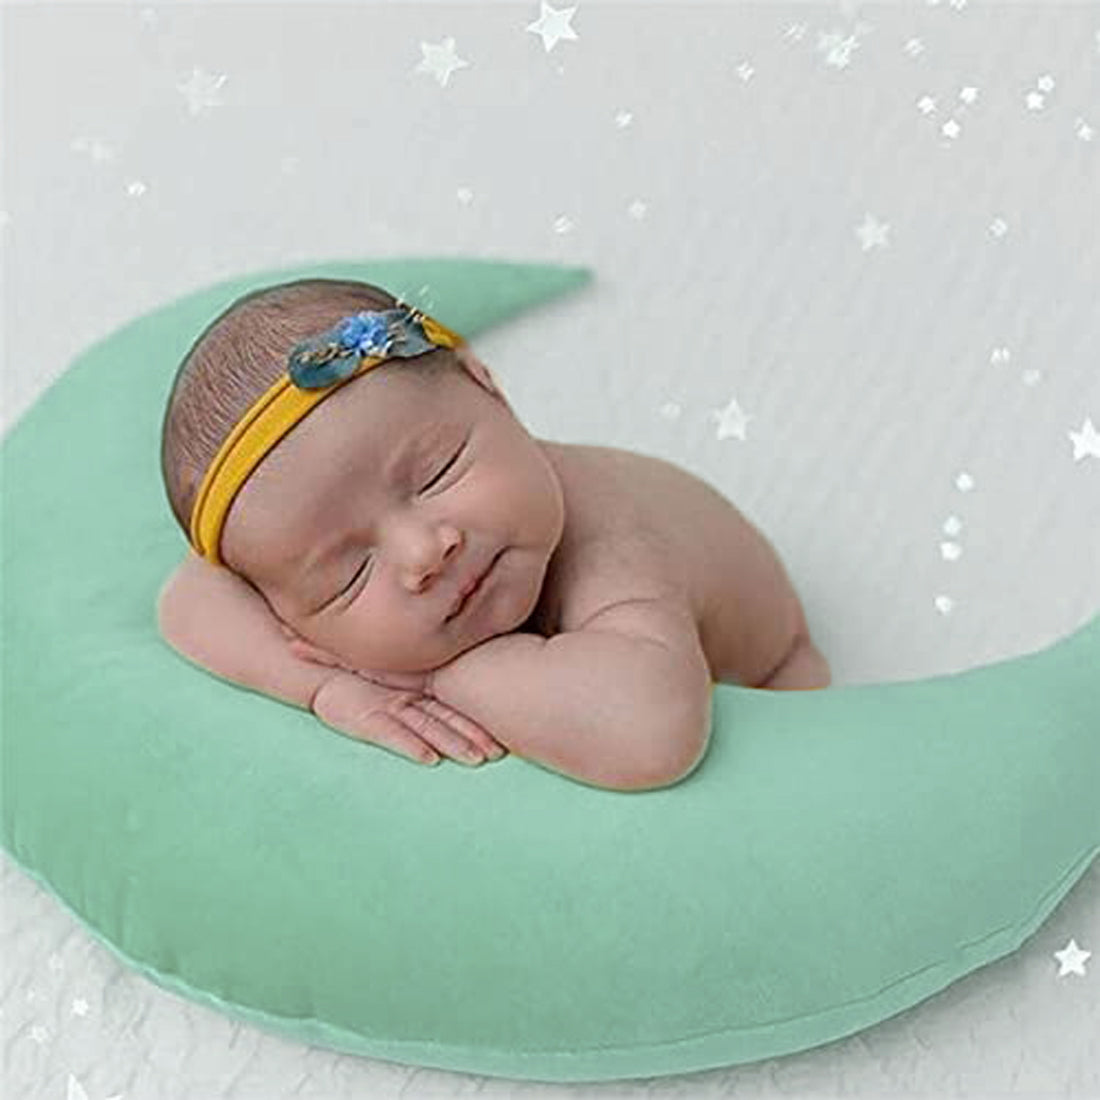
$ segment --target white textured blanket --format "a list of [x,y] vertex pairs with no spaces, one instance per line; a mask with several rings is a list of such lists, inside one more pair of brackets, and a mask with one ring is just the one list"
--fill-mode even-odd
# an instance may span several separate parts
[[[1100,5],[921,0],[905,4],[510,3],[9,4],[3,34],[5,428],[85,345],[138,313],[227,274],[326,257],[462,254],[591,265],[594,285],[476,343],[530,429],[541,437],[626,447],[670,458],[712,482],[766,531],[786,561],[839,683],[918,678],[1022,653],[1068,633],[1100,605]],[[671,1079],[573,1087],[480,1079],[344,1056],[277,1039],[168,994],[122,967],[47,894],[4,858],[2,1009],[5,1097],[62,1100],[406,1096],[1100,1096],[1100,954],[1100,879],[1096,866],[1022,950],[865,1033],[789,1058]]]

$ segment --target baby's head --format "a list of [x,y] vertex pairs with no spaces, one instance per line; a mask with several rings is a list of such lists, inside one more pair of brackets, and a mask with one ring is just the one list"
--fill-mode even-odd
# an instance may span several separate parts
[[[514,630],[528,619],[539,600],[546,569],[564,530],[564,498],[559,480],[541,445],[523,428],[485,365],[465,345],[435,348],[416,357],[389,359],[339,385],[284,434],[244,482],[229,506],[218,547],[221,563],[251,584],[285,625],[343,664],[368,671],[421,671],[438,667],[487,638]],[[196,495],[214,456],[248,409],[285,373],[294,346],[332,328],[351,315],[397,308],[401,304],[381,288],[357,282],[311,279],[265,288],[239,299],[205,329],[181,364],[166,409],[162,435],[162,473],[173,514],[188,534]],[[495,560],[493,575],[452,615],[464,586]]]

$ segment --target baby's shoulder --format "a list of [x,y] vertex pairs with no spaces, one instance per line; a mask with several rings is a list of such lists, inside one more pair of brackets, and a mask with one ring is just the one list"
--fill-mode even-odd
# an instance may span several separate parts
[[552,459],[562,484],[565,500],[566,526],[549,582],[554,584],[553,601],[559,612],[555,617],[560,631],[574,630],[612,604],[641,599],[665,598],[689,604],[695,611],[698,601],[692,586],[694,571],[684,556],[682,526],[668,510],[679,510],[673,499],[683,494],[689,475],[670,464],[643,454],[606,447],[558,445]]

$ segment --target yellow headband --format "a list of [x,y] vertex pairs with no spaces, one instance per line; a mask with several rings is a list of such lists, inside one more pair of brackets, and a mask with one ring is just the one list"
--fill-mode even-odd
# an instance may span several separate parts
[[422,312],[400,302],[395,309],[354,314],[321,335],[298,344],[291,353],[289,369],[244,413],[211,461],[196,495],[190,522],[190,541],[197,554],[215,564],[223,564],[219,551],[222,528],[236,494],[267,453],[320,402],[351,379],[392,358],[417,356],[437,347],[457,348],[465,339]]

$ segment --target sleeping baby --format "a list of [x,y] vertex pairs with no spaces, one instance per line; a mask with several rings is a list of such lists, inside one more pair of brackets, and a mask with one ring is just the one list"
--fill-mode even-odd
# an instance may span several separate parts
[[262,289],[237,300],[199,335],[177,372],[162,426],[162,473],[171,507],[192,548],[158,595],[158,622],[164,638],[182,656],[222,678],[308,710],[335,730],[426,764],[449,757],[473,765],[510,752],[576,780],[615,791],[669,786],[691,773],[706,753],[715,681],[775,691],[827,687],[830,669],[810,638],[804,611],[780,561],[763,536],[714,488],[670,463],[621,449],[540,441],[526,431],[491,373],[462,338],[425,313],[366,283],[309,278]]

